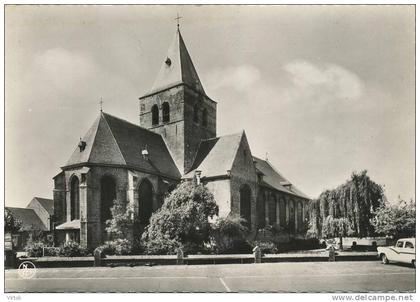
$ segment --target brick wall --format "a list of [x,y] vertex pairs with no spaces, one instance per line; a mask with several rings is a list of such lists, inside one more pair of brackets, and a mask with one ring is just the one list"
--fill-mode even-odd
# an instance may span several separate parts
[[[183,85],[180,85],[147,97],[140,99],[140,126],[151,130],[161,135],[165,140],[179,170],[186,173],[190,168],[194,160],[201,139],[211,138],[216,136],[216,103],[212,101],[208,98]],[[162,115],[162,104],[168,101],[170,108],[170,121],[163,124]],[[159,125],[152,125],[152,109],[153,105],[157,105],[159,109]],[[193,115],[195,104],[199,104],[199,123],[194,122]],[[208,122],[207,126],[202,126],[202,113],[205,108],[208,113]]]

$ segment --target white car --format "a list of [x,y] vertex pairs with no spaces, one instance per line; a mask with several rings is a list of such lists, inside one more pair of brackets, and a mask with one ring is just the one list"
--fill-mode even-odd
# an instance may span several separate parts
[[390,262],[397,262],[401,263],[412,264],[415,268],[415,238],[404,238],[398,240],[394,246],[384,247],[378,247],[377,249],[379,258],[381,259],[383,264],[387,264]]

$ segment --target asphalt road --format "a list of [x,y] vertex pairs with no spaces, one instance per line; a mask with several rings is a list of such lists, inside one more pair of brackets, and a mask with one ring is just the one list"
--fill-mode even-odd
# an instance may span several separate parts
[[319,262],[244,264],[175,266],[95,268],[50,268],[38,269],[33,279],[22,279],[18,274],[17,270],[6,270],[5,275],[5,292],[12,292],[388,292],[392,291],[403,292],[415,291],[415,270],[407,266],[393,265],[384,265],[377,261],[365,262]]

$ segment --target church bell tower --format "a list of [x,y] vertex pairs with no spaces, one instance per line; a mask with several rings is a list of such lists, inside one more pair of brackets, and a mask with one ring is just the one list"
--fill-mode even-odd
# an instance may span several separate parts
[[152,88],[149,93],[139,98],[140,112],[140,126],[162,135],[181,173],[186,173],[191,169],[201,140],[216,137],[216,117],[217,103],[209,98],[206,94],[193,64],[182,37],[178,26],[175,36],[166,56],[163,60],[161,68]]

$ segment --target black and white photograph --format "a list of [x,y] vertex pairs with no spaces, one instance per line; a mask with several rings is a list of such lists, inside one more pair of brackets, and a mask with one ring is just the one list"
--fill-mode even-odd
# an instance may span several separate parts
[[[416,294],[416,4],[333,5],[249,4],[213,5],[165,4],[11,4],[4,4],[4,238],[4,301],[25,301],[25,294],[43,294],[45,300],[54,292],[71,302],[83,293],[121,293],[138,301],[146,293],[277,293],[270,298],[328,301],[414,301]],[[80,296],[81,300],[92,301],[96,295]]]

